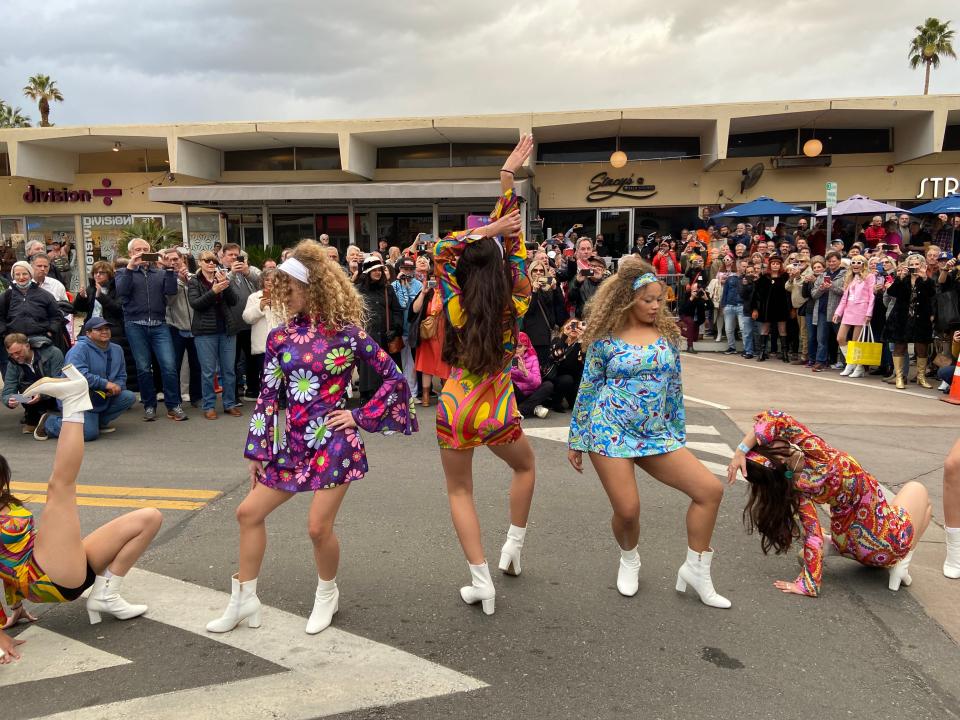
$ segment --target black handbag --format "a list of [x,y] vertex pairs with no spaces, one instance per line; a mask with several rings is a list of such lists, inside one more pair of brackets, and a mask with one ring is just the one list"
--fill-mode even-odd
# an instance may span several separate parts
[[565,349],[563,353],[559,358],[555,358],[544,371],[541,372],[541,382],[546,381],[554,381],[559,373],[559,370],[563,362],[565,361],[572,351],[579,351],[579,343],[574,343]]
[[960,304],[958,304],[958,296],[957,291],[953,289],[949,289],[935,295],[935,321],[936,329],[940,332],[946,332],[957,329],[960,325]]

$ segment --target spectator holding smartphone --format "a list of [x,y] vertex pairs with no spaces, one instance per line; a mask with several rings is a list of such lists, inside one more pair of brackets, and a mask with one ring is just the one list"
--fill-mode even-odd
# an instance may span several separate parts
[[542,380],[541,370],[538,358],[529,338],[525,332],[519,332],[516,353],[513,359],[511,369],[511,379],[515,388],[519,412],[525,417],[532,415],[542,419],[548,417],[549,411],[547,406],[553,393],[553,383],[549,380]]
[[585,268],[578,268],[576,275],[570,282],[568,288],[568,300],[574,308],[574,316],[583,319],[585,306],[605,278],[607,271],[606,265],[603,259],[597,256],[592,256]]
[[541,368],[547,367],[551,361],[551,346],[554,332],[567,317],[563,294],[558,284],[555,273],[549,265],[540,260],[534,260],[528,267],[527,271],[533,291],[530,308],[524,319],[524,329],[537,355]]
[[908,363],[907,348],[910,343],[914,344],[917,357],[917,383],[922,387],[932,387],[926,377],[929,344],[933,335],[932,319],[935,290],[933,281],[925,277],[922,256],[912,253],[897,270],[895,279],[885,291],[895,302],[884,331],[884,341],[894,343],[893,361],[897,389],[905,389]]
[[[442,358],[445,336],[445,320],[441,293],[437,292],[437,281],[435,277],[426,277],[424,289],[413,301],[409,313],[412,319],[410,337],[415,353],[415,368],[421,379],[421,396],[420,404],[425,407],[430,406],[430,397],[434,378],[439,378],[442,386],[450,375],[451,368]],[[427,256],[421,256],[417,261],[419,266],[420,260]]]
[[572,409],[575,403],[584,368],[584,357],[580,341],[583,325],[582,321],[572,317],[566,321],[561,328],[560,336],[553,344],[551,365],[542,373],[551,378],[554,388],[550,409],[558,413],[565,413],[564,402]]

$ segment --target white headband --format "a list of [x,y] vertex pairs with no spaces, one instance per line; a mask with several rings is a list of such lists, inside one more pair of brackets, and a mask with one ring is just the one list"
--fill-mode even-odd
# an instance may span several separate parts
[[295,258],[289,257],[280,264],[277,269],[305,284],[309,284],[309,272],[306,266],[301,262]]

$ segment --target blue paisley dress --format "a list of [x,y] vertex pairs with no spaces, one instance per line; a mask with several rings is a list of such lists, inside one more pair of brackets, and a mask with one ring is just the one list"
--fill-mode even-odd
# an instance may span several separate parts
[[[408,435],[419,430],[408,385],[392,359],[365,331],[349,324],[337,331],[296,318],[285,326],[273,329],[267,337],[261,392],[250,421],[244,457],[264,461],[264,474],[259,481],[266,486],[287,492],[313,491],[333,487],[362,478],[368,469],[364,445],[358,429],[333,430],[326,425],[327,414],[346,407],[346,386],[358,361],[363,362],[384,379],[382,386],[367,403],[351,412],[358,427],[368,432],[399,432]],[[287,406],[285,422],[278,422],[280,392],[286,392]]]
[[583,374],[573,413],[568,442],[570,449],[612,457],[633,458],[664,454],[683,448],[686,442],[680,356],[676,348],[661,336],[651,345],[637,346],[615,337],[608,337],[591,344],[587,351]]

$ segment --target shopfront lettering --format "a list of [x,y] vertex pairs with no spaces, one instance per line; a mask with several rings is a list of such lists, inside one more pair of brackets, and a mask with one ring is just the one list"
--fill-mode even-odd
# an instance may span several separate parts
[[60,189],[50,188],[44,190],[32,184],[28,185],[22,196],[23,200],[28,203],[90,203],[94,197],[102,198],[104,205],[112,205],[114,198],[122,195],[122,189],[112,188],[112,181],[105,177],[101,182],[102,187],[91,190],[84,189],[76,190],[71,190],[65,187]]
[[592,177],[588,186],[587,202],[601,202],[615,198],[619,198],[635,200],[645,200],[657,194],[656,185],[644,184],[644,177],[635,178],[631,175],[626,177],[612,178],[605,172],[601,172]]
[[88,269],[99,259],[114,259],[118,254],[119,231],[112,228],[120,228],[131,225],[134,219],[129,215],[118,215],[114,216],[82,216],[81,221],[83,232],[83,246],[85,262]]
[[[927,191],[927,183],[931,185],[933,199],[952,195],[957,193],[960,188],[960,179],[953,177],[926,177],[921,180],[918,194],[916,196],[917,199],[923,198]],[[941,185],[943,191],[941,194]]]

